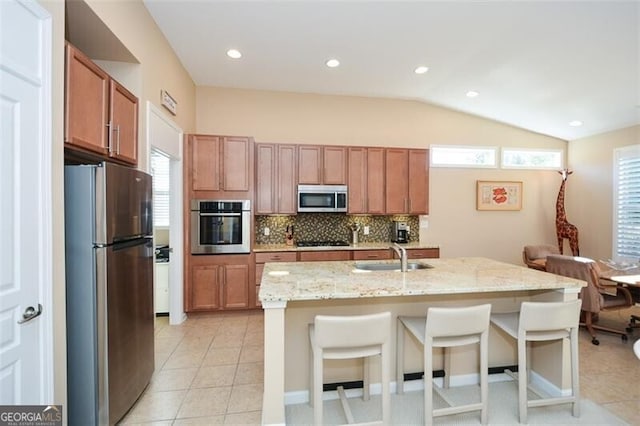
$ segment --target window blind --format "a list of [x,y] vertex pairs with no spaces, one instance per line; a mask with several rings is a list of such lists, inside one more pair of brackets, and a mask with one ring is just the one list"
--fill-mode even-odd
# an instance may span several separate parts
[[613,259],[619,261],[632,261],[637,262],[640,258],[640,145],[635,145],[614,150],[614,224]]
[[151,170],[153,178],[153,204],[154,210],[153,214],[154,226],[159,227],[169,227],[169,215],[170,207],[169,200],[170,178],[170,161],[169,157],[159,151],[152,150],[151,155]]

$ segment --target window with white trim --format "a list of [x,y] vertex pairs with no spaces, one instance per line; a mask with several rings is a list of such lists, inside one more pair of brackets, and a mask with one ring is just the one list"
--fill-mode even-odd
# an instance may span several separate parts
[[614,149],[614,168],[613,191],[614,197],[613,228],[613,260],[618,261],[630,261],[637,262],[640,258],[640,145]]
[[170,206],[169,202],[170,186],[170,160],[168,156],[157,150],[153,149],[150,156],[151,172],[153,179],[153,215],[154,227],[169,227],[169,216]]
[[557,170],[563,168],[563,151],[559,149],[539,149],[517,148],[502,148],[502,160],[501,164],[502,168],[533,169],[544,169]]
[[434,167],[459,167],[482,168],[497,168],[497,147],[468,146],[446,145],[432,145],[430,148],[430,165]]

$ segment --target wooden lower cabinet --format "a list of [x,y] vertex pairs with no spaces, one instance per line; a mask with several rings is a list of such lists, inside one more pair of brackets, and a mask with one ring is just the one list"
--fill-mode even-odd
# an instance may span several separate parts
[[359,250],[353,251],[353,260],[385,260],[392,259],[392,249],[377,249],[375,250]]
[[347,250],[342,250],[340,251],[302,251],[298,253],[298,257],[299,261],[334,261],[351,260],[351,251]]
[[419,249],[407,249],[407,255],[408,259],[413,259],[434,258],[440,258],[439,248],[421,248]]
[[297,253],[292,251],[290,252],[273,252],[255,253],[255,260],[256,264],[255,269],[255,307],[262,307],[258,297],[265,262],[296,262],[297,258]]
[[253,283],[253,263],[250,255],[208,255],[204,256],[191,256],[190,267],[190,272],[186,287],[186,312],[234,309],[246,309],[250,307],[250,299],[249,295],[250,283]]

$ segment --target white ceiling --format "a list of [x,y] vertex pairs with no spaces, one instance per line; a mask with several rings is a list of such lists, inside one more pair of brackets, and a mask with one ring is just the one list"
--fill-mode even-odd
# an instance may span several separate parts
[[[640,123],[640,1],[399,1],[281,1],[143,0],[146,6],[191,76],[196,85],[417,100],[488,118],[540,133],[570,140]],[[244,54],[238,61],[228,58],[225,51],[234,47]],[[341,66],[330,70],[324,64],[331,56],[340,59]],[[417,75],[412,71],[421,64],[429,67],[427,74]],[[568,126],[571,120],[583,121],[581,128]],[[481,94],[472,99],[465,96],[470,89]]]

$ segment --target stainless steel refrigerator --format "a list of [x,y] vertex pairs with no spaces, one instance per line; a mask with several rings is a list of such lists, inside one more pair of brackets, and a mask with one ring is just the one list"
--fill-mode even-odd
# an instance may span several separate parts
[[147,386],[154,369],[153,255],[152,228],[152,195],[151,176],[138,170],[109,163],[97,165],[65,165],[65,198],[67,335],[68,417],[70,425],[101,425],[114,424],[124,416]]

